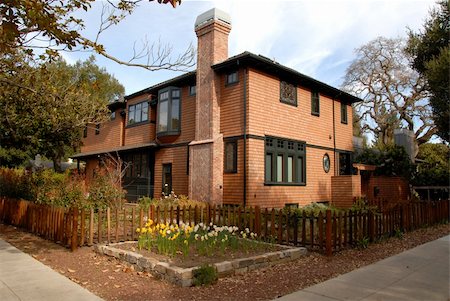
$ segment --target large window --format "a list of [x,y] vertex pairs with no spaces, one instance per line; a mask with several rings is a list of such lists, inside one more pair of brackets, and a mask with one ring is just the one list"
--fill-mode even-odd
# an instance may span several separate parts
[[224,158],[225,156],[224,163],[224,172],[227,173],[236,173],[237,171],[237,141],[231,141],[229,142],[225,142],[225,147]]
[[148,102],[144,102],[138,103],[134,105],[129,105],[128,110],[128,125],[132,125],[134,124],[143,122],[148,121]]
[[352,173],[352,158],[350,153],[345,153],[341,152],[340,154],[339,152],[339,175],[351,175]]
[[271,137],[266,137],[265,142],[265,184],[274,185],[306,185],[306,147],[304,142]]
[[345,103],[341,103],[341,123],[347,124],[348,120],[347,113],[347,105]]
[[171,87],[171,88],[166,89],[159,92],[159,104],[158,117],[157,134],[162,136],[165,135],[172,135],[180,133],[180,112],[181,112],[180,108],[181,94],[180,89]]
[[295,106],[297,106],[297,90],[296,86],[285,81],[280,81],[280,100],[281,102]]
[[311,114],[317,116],[321,115],[320,114],[320,99],[319,94],[317,91],[313,91],[311,94]]
[[124,178],[148,178],[150,175],[149,168],[148,153],[130,153],[124,155],[123,158],[124,163],[124,168],[126,168]]

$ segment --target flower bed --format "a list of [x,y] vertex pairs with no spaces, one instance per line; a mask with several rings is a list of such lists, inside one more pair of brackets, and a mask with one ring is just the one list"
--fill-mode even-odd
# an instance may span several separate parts
[[150,272],[156,276],[182,286],[190,286],[194,283],[196,271],[207,265],[211,266],[220,277],[236,274],[241,274],[251,270],[268,266],[283,261],[295,259],[306,253],[306,248],[296,248],[266,243],[258,240],[257,235],[246,228],[242,232],[233,226],[218,226],[211,224],[185,225],[156,224],[150,219],[144,227],[136,230],[140,234],[138,242],[129,242],[95,246],[97,252],[120,259],[134,265],[137,270]]

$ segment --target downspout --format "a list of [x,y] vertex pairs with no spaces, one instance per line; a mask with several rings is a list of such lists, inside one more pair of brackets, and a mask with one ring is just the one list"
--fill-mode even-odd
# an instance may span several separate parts
[[338,175],[336,165],[337,167],[336,152],[336,136],[335,117],[335,102],[336,98],[333,98],[332,103],[332,109],[333,119],[332,117],[333,123],[333,148],[334,166],[334,174],[335,176]]
[[244,83],[243,92],[243,115],[244,113],[243,120],[243,142],[244,140],[243,149],[243,171],[244,175],[243,184],[243,204],[244,208],[246,206],[247,186],[247,167],[246,163],[247,149],[247,133],[246,129],[247,121],[247,110],[246,106],[247,104],[246,100],[247,96],[247,80],[248,70],[246,67],[244,70],[244,76],[243,85]]

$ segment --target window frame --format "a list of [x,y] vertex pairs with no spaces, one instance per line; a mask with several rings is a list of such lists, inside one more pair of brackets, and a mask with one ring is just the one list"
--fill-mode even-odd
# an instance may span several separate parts
[[[234,85],[238,83],[239,83],[239,70],[235,70],[226,74],[225,79],[225,85],[227,86]],[[233,76],[231,75],[236,75],[236,79],[235,77],[231,82],[230,80],[230,76]]]
[[341,103],[341,111],[340,109],[341,115],[341,123],[344,124],[348,124],[348,113],[347,104],[346,104],[342,102]]
[[[149,122],[150,105],[148,101],[146,100],[133,104],[128,105],[127,112],[127,127],[130,127],[147,123]],[[135,109],[139,106],[141,107],[140,112],[140,121],[134,121],[137,118],[132,119],[133,123],[130,123],[130,116],[131,108],[133,108],[133,114],[135,118],[135,115],[137,110]],[[143,118],[144,114],[143,105],[145,102],[147,105],[147,111],[146,118],[144,121]]]
[[87,138],[88,134],[88,127],[86,124],[83,130],[83,138]]
[[[180,135],[181,131],[182,109],[182,94],[181,88],[177,87],[167,87],[158,91],[158,101],[156,121],[156,135],[159,137],[163,136]],[[162,101],[167,101],[167,128],[164,132],[159,130],[161,117],[160,112],[161,98],[161,94],[166,93],[164,92],[168,92],[168,98]],[[178,110],[178,122],[179,124],[178,129],[173,129],[171,121],[172,121],[172,113],[173,103],[174,99],[178,99],[179,103],[178,104],[179,109]],[[179,97],[174,97],[173,94],[174,90],[179,92]]]
[[[320,116],[320,93],[317,91],[311,91],[311,115],[316,116]],[[315,101],[317,105],[317,111],[314,110],[315,105]]]
[[[280,86],[279,90],[280,98],[280,102],[286,104],[297,107],[298,105],[298,92],[297,85],[291,82],[283,80],[280,79]],[[283,97],[283,85],[285,84],[293,87],[294,91],[294,99],[288,99]]]
[[[264,185],[279,186],[306,186],[307,182],[306,175],[306,142],[302,141],[270,136],[266,136],[264,140],[265,145],[264,152]],[[282,161],[282,165],[278,167],[278,163],[280,156]],[[280,175],[277,173],[281,168],[281,181],[278,181]],[[287,174],[290,169],[292,171],[291,175]],[[289,168],[289,160],[292,164],[291,168]],[[291,178],[292,182],[289,182],[289,178]],[[270,173],[267,171],[270,167]],[[292,161],[288,159],[292,157]],[[268,161],[268,156],[271,159]]]
[[[237,151],[238,153],[238,145],[237,140],[232,140],[234,141],[225,141],[224,144],[224,173],[237,173],[237,160],[238,156]],[[227,155],[228,147],[226,146],[231,145],[232,145],[233,149],[233,154],[231,168],[227,168],[228,164],[227,163],[228,156]]]

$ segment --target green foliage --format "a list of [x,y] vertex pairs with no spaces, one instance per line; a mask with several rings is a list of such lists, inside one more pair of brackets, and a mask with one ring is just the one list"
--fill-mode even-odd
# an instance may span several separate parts
[[3,149],[0,153],[0,163],[5,166],[13,166],[23,159],[33,157],[38,153],[52,160],[55,165],[55,170],[60,171],[60,162],[68,149],[75,149],[81,145],[81,133],[86,124],[107,120],[109,113],[107,106],[109,100],[115,100],[123,93],[124,89],[115,78],[110,75],[103,69],[95,65],[95,61],[92,57],[84,62],[79,62],[73,66],[67,64],[62,60],[58,60],[42,65],[35,61],[28,59],[23,55],[17,54],[16,56],[4,57],[0,56],[0,64],[3,71],[0,75],[0,116],[6,116],[0,120],[0,137]]
[[380,147],[366,148],[354,158],[354,162],[376,166],[375,175],[396,176],[402,176],[409,180],[413,177],[414,166],[404,148],[400,146],[390,145],[386,145],[388,146]]
[[369,238],[367,237],[363,237],[357,240],[357,247],[360,249],[367,249],[369,245]]
[[358,198],[357,198],[350,209],[350,210],[364,213],[370,211],[375,214],[377,214],[378,208],[377,206],[370,206],[364,198],[360,197]]
[[450,174],[450,148],[443,144],[436,144],[428,143],[420,146],[417,158],[420,160],[417,166],[417,173],[412,183],[416,186],[446,186],[449,184]]
[[394,236],[399,239],[403,239],[403,234],[402,230],[397,228],[396,230],[395,228],[395,231]]
[[195,286],[210,285],[216,283],[218,279],[218,274],[216,270],[213,266],[205,264],[206,265],[203,265],[199,268],[194,270],[193,273],[193,283]]
[[192,207],[196,207],[203,208],[207,206],[208,203],[194,200],[190,200],[187,196],[183,195],[176,195],[173,190],[169,195],[162,194],[162,197],[158,199],[159,198],[141,197],[139,200],[139,205],[141,209],[147,210],[151,205],[156,206],[168,208],[166,207],[175,207],[179,206],[180,208],[184,206],[187,207],[191,206]]
[[431,10],[429,17],[425,22],[423,26],[423,30],[416,32],[410,30],[407,51],[413,56],[413,67],[427,79],[428,84],[428,88],[432,94],[430,101],[433,111],[433,119],[438,128],[437,134],[445,141],[450,142],[449,136],[450,102],[449,74],[450,72],[450,51],[449,47],[450,27],[449,1],[439,1],[437,7]]

